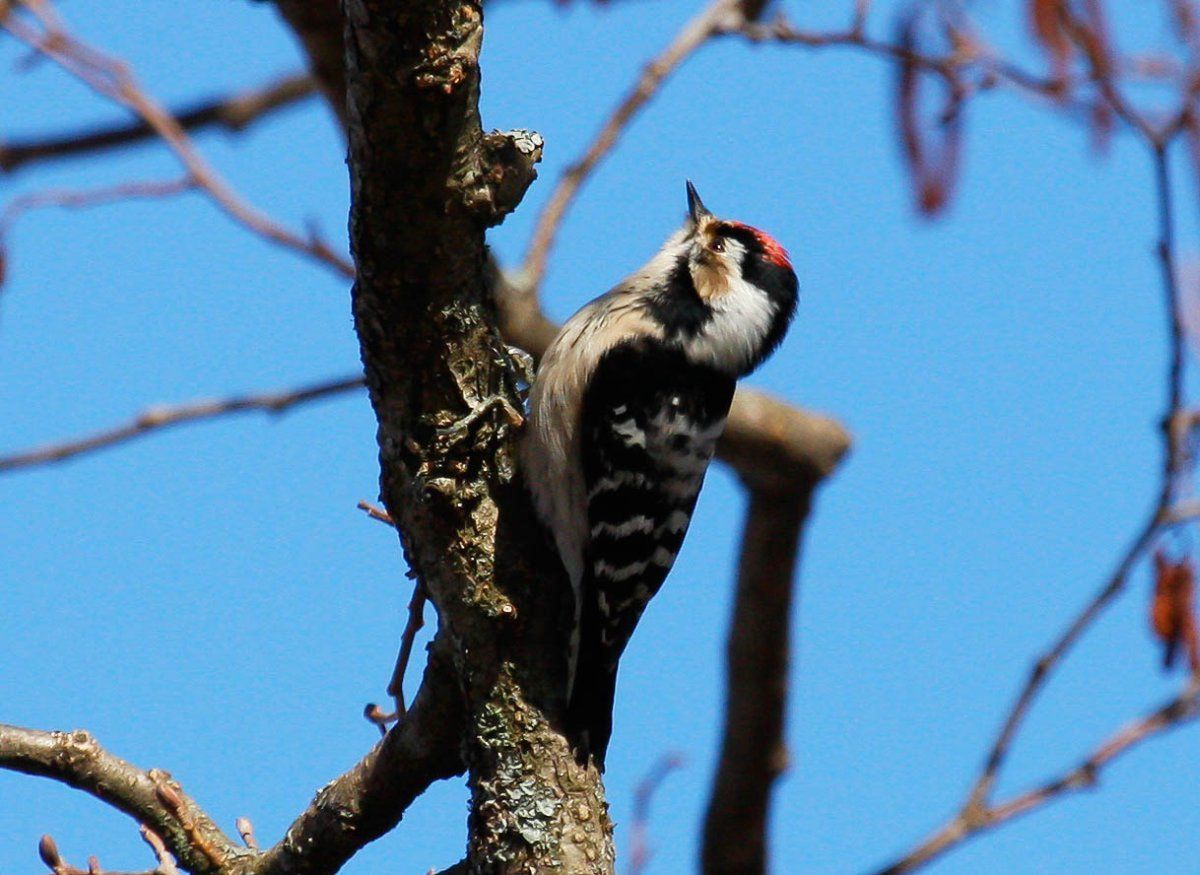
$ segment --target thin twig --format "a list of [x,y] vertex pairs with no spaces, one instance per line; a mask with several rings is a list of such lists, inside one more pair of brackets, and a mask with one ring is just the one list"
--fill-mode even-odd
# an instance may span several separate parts
[[[136,872],[119,872],[104,869],[96,856],[89,856],[87,870],[77,867],[67,862],[62,856],[52,836],[46,834],[41,837],[38,846],[38,853],[43,863],[49,867],[52,875],[179,875],[170,854],[163,848],[164,856],[153,869]],[[147,828],[143,825],[143,836],[148,832]],[[158,839],[160,848],[162,843]]]
[[216,205],[235,221],[268,241],[314,258],[344,277],[353,278],[356,271],[351,263],[337,254],[315,234],[305,238],[288,230],[244,201],[207,162],[178,121],[139,86],[127,65],[81,42],[62,28],[48,0],[22,0],[20,6],[30,11],[43,27],[40,31],[15,14],[11,5],[0,6],[0,24],[19,40],[52,60],[100,94],[127,107],[140,116],[171,149],[200,188],[207,192]]
[[1063,775],[994,807],[992,817],[996,823],[1018,816],[1034,809],[1063,793],[1093,786],[1101,769],[1137,745],[1157,735],[1195,719],[1200,713],[1200,688],[1194,680],[1184,692],[1157,709],[1119,729],[1100,745],[1080,764]]
[[297,405],[360,388],[365,384],[362,378],[355,376],[313,384],[296,389],[194,402],[182,405],[150,408],[128,423],[83,437],[19,452],[0,458],[0,473],[61,461],[142,437],[150,432],[192,421],[215,418],[230,414],[257,410],[277,415]]
[[[854,18],[848,30],[831,32],[806,31],[795,27],[782,17],[768,24],[747,19],[736,0],[714,0],[680,30],[666,49],[645,66],[637,81],[606,120],[583,154],[565,170],[539,216],[520,269],[508,278],[516,295],[535,296],[545,275],[549,255],[568,210],[587,179],[614,147],[637,113],[655,96],[679,65],[711,38],[723,35],[738,35],[756,42],[769,41],[815,48],[852,47],[942,76],[952,93],[962,98],[985,83],[1004,82],[1041,97],[1058,99],[1060,83],[1031,74],[1010,63],[997,61],[979,47],[974,53],[953,52],[941,57],[928,56],[904,46],[870,37],[865,32],[865,19],[870,4],[858,2]],[[971,86],[965,82],[964,71],[975,67],[978,81]]]
[[13,198],[0,213],[0,247],[13,226],[20,217],[32,210],[49,207],[76,209],[104,205],[132,199],[168,197],[194,190],[198,187],[196,180],[189,175],[171,180],[155,180],[128,182],[89,190],[54,188],[31,192]]
[[898,861],[879,871],[876,875],[901,875],[924,867],[960,843],[1039,808],[1067,794],[1094,786],[1101,771],[1136,745],[1196,719],[1200,714],[1200,687],[1194,679],[1184,692],[1157,709],[1117,730],[1098,746],[1079,764],[1053,779],[1003,802],[974,810],[964,810]]
[[369,517],[394,528],[396,524],[387,511],[365,500],[360,500],[357,505],[358,509],[364,511]]
[[1163,445],[1159,492],[1155,506],[1119,561],[1113,574],[1036,663],[1009,711],[979,775],[957,814],[918,846],[879,874],[894,875],[920,868],[955,845],[980,832],[1047,803],[1093,780],[1098,771],[1134,744],[1159,731],[1196,716],[1197,681],[1193,679],[1183,694],[1146,718],[1121,731],[1082,764],[1062,777],[1004,803],[993,803],[992,796],[1000,772],[1033,704],[1060,662],[1126,586],[1132,569],[1158,537],[1187,517],[1192,503],[1175,500],[1179,475],[1187,465],[1186,436],[1195,418],[1184,410],[1184,336],[1180,314],[1169,165],[1167,130],[1140,123],[1132,108],[1124,108],[1131,126],[1140,132],[1153,156],[1158,218],[1157,255],[1161,270],[1164,306],[1167,315],[1169,352],[1165,381],[1165,409],[1162,419]]
[[653,855],[649,840],[649,821],[652,802],[665,780],[672,772],[682,768],[684,764],[683,755],[676,753],[670,753],[661,757],[639,782],[634,792],[629,875],[643,875]]
[[[385,734],[390,724],[403,718],[406,712],[406,705],[403,689],[403,683],[409,662],[416,635],[424,625],[424,609],[427,599],[427,595],[419,579],[415,583],[408,609],[408,618],[403,631],[395,665],[387,689],[395,704],[395,710],[390,713],[384,712],[374,703],[369,703],[364,710],[364,716],[379,727],[381,732]],[[373,519],[395,528],[395,522],[387,511],[361,499],[356,506]]]
[[140,835],[154,853],[158,864],[154,871],[160,875],[178,875],[176,862],[160,836],[143,823],[139,827]]
[[424,609],[427,599],[427,593],[421,580],[417,579],[414,584],[414,589],[408,608],[408,619],[403,632],[395,666],[387,690],[395,702],[397,719],[403,719],[406,713],[406,705],[403,688],[404,678],[410,659],[416,635],[424,625]]
[[[231,856],[247,852],[236,847],[204,812],[164,773],[153,769],[145,771],[103,749],[90,734],[78,730],[71,732],[48,732],[0,724],[0,768],[51,778],[82,790],[132,817],[151,828],[182,864],[195,875],[216,874]],[[41,849],[44,860],[51,851],[57,855],[53,842],[44,840]]]
[[[169,111],[181,127],[189,131],[219,126],[231,132],[240,132],[253,122],[277,110],[293,104],[316,93],[316,86],[311,76],[304,74],[293,74],[272,81],[261,87],[227,96],[197,102]],[[155,130],[144,118],[132,122],[90,127],[43,137],[0,143],[0,170],[11,173],[30,164],[45,160],[67,158],[136,143],[158,135]]]
[[518,277],[511,279],[523,294],[535,295],[543,279],[549,254],[568,209],[585,181],[614,146],[633,118],[656,94],[678,66],[715,34],[733,27],[742,20],[738,0],[714,0],[681,29],[664,51],[645,66],[635,84],[608,118],[581,158],[567,168],[539,216]]

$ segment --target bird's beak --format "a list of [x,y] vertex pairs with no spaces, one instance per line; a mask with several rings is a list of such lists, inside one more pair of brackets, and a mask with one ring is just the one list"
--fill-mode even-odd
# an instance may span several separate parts
[[689,213],[694,224],[699,225],[702,219],[712,217],[712,213],[705,207],[698,194],[692,182],[689,179],[686,184],[688,201]]

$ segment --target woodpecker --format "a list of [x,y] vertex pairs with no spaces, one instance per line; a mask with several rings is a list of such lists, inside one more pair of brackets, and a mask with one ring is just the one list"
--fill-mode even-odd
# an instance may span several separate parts
[[582,765],[591,757],[602,771],[610,735],[618,661],[650,599],[659,591],[681,547],[705,473],[725,424],[737,379],[751,373],[780,343],[795,311],[798,283],[786,250],[764,232],[741,223],[719,219],[705,208],[690,180],[687,184],[688,219],[647,264],[570,318],[547,349],[530,388],[528,420],[520,451],[522,468],[539,516],[552,535],[574,592],[575,622],[570,641],[567,731]]

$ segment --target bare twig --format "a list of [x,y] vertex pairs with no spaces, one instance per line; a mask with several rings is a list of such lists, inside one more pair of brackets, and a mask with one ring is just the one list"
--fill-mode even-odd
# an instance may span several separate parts
[[1057,99],[1062,86],[1057,80],[1040,77],[996,56],[978,44],[965,51],[960,46],[940,55],[932,55],[921,52],[911,45],[878,39],[867,34],[863,22],[857,18],[848,29],[841,31],[815,31],[798,28],[781,16],[772,21],[763,23],[747,22],[726,30],[725,34],[741,36],[755,42],[772,42],[816,49],[833,48],[851,48],[941,77],[952,90],[957,90],[965,95],[973,91],[1004,84],[1040,98]]
[[140,835],[154,853],[158,864],[154,871],[159,875],[179,875],[174,858],[163,842],[162,838],[145,824],[140,824],[139,829]]
[[1157,709],[1117,730],[1080,764],[1063,775],[993,808],[994,823],[998,823],[1025,813],[1044,804],[1054,797],[1067,792],[1093,787],[1099,771],[1114,760],[1142,742],[1193,720],[1200,714],[1200,687],[1194,679],[1184,692]]
[[[409,803],[434,781],[462,772],[459,745],[463,716],[459,691],[444,643],[435,637],[423,681],[406,720],[353,768],[324,787],[276,845],[265,852],[257,851],[250,822],[239,818],[238,829],[248,847],[239,847],[225,835],[167,773],[155,770],[144,771],[106,751],[86,732],[45,732],[0,724],[0,768],[46,777],[83,790],[143,823],[142,834],[159,859],[153,875],[178,875],[172,855],[193,875],[227,875],[234,872],[262,875],[333,875],[354,852],[393,827]],[[39,855],[56,875],[80,875],[63,860],[53,839],[46,835],[39,845]],[[89,866],[89,874],[101,871],[98,863]]]
[[10,201],[0,213],[0,251],[2,253],[5,239],[13,226],[19,218],[32,210],[49,207],[76,209],[103,205],[134,199],[169,197],[196,189],[199,184],[190,176],[186,175],[174,180],[129,182],[95,189],[85,190],[54,188],[23,194]]
[[358,764],[320,790],[306,811],[293,822],[279,843],[267,851],[255,867],[255,875],[332,875],[361,847],[393,828],[409,804],[433,782],[463,772],[460,749],[464,719],[461,696],[447,643],[440,632],[432,642],[422,684],[405,719],[389,733]]
[[641,875],[645,872],[653,853],[649,840],[649,823],[651,806],[655,796],[668,776],[673,772],[683,767],[684,760],[681,754],[672,753],[662,756],[639,782],[634,792],[633,807],[633,820],[631,828],[631,838],[630,861],[628,869],[629,875]]
[[1140,743],[1196,719],[1200,714],[1200,689],[1194,679],[1185,691],[1159,708],[1119,729],[1101,744],[1078,765],[1050,781],[1001,803],[962,812],[898,861],[879,871],[876,875],[900,875],[923,867],[964,841],[1039,808],[1067,794],[1094,786],[1102,769]]
[[1074,645],[1126,587],[1132,569],[1159,536],[1186,517],[1191,503],[1177,501],[1176,494],[1180,474],[1187,465],[1186,437],[1194,418],[1183,410],[1184,340],[1180,315],[1167,144],[1171,128],[1158,129],[1148,123],[1139,124],[1132,108],[1117,109],[1144,138],[1153,156],[1158,212],[1158,255],[1168,327],[1169,356],[1165,381],[1166,390],[1165,409],[1162,419],[1163,447],[1159,493],[1154,508],[1117,564],[1112,575],[1035,664],[1008,713],[980,773],[958,813],[921,844],[880,873],[884,875],[914,871],[965,839],[1056,799],[1064,793],[1089,784],[1100,769],[1141,739],[1195,716],[1197,691],[1194,679],[1182,695],[1147,718],[1118,733],[1081,766],[1062,777],[1004,803],[991,802],[996,781],[1028,713],[1053,672]]
[[19,452],[0,458],[0,473],[57,462],[139,438],[151,432],[193,421],[209,419],[246,411],[261,411],[278,415],[300,404],[363,387],[362,377],[347,377],[288,390],[194,402],[182,405],[151,408],[135,417],[131,422],[83,437]]
[[[309,75],[293,74],[270,82],[262,87],[228,96],[198,102],[169,111],[181,127],[189,131],[217,126],[232,132],[240,132],[253,122],[277,110],[293,104],[315,93],[315,84]],[[133,122],[86,128],[44,137],[0,143],[0,170],[11,173],[30,164],[51,159],[68,158],[131,144],[157,136],[155,129],[143,118]]]
[[254,828],[252,823],[248,818],[243,816],[236,819],[235,826],[245,845],[251,849],[257,850],[259,846],[254,833]]
[[424,625],[424,609],[427,599],[427,594],[420,579],[416,579],[408,608],[408,618],[401,638],[401,642],[393,672],[387,691],[395,702],[397,719],[403,719],[406,713],[406,706],[403,689],[404,678],[410,659],[416,635]]
[[369,517],[394,528],[395,524],[390,515],[383,509],[365,500],[360,500],[357,505],[358,508],[366,513]]
[[[178,871],[170,855],[157,837],[158,845],[156,853],[160,847],[162,852],[158,865],[153,869],[132,873],[123,873],[103,869],[97,857],[89,856],[87,869],[82,869],[67,862],[62,856],[53,837],[47,834],[42,836],[38,845],[38,853],[43,863],[49,867],[52,875],[178,875]],[[143,824],[142,828],[143,835],[152,834]]]
[[354,278],[354,266],[315,236],[303,237],[288,230],[244,201],[206,161],[177,120],[141,88],[126,65],[79,41],[63,29],[48,0],[22,0],[20,7],[29,10],[42,26],[40,30],[16,14],[11,5],[0,6],[0,24],[19,40],[52,60],[100,94],[129,108],[144,120],[168,145],[196,182],[227,215],[256,234],[278,245],[310,256],[347,278]]
[[744,21],[738,0],[714,0],[681,29],[665,50],[645,66],[636,83],[605,122],[581,158],[571,165],[562,176],[538,218],[519,276],[513,280],[522,294],[534,296],[543,279],[549,254],[567,211],[582,185],[595,168],[612,149],[632,119],[655,95],[675,69],[711,37]]
[[[145,824],[162,838],[164,844],[189,871],[198,875],[215,874],[226,861],[246,851],[235,846],[201,809],[179,787],[167,774],[156,770],[144,771],[106,751],[86,731],[48,732],[0,724],[0,768],[51,778],[82,790]],[[42,843],[43,860],[54,845]]]

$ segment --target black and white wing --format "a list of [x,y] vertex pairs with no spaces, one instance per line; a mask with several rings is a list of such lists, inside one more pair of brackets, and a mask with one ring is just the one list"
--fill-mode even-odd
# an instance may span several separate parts
[[588,527],[580,588],[580,643],[571,698],[570,719],[582,758],[590,753],[602,769],[611,729],[617,663],[648,602],[661,587],[683,542],[702,482],[727,416],[734,389],[734,378],[707,367],[691,364],[680,350],[636,340],[614,346],[599,362],[583,402],[580,429]]

